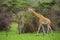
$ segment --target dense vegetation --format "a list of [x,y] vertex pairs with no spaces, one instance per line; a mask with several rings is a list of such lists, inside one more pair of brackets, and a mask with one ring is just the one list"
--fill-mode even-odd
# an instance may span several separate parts
[[[59,22],[60,19],[58,15],[60,14],[60,4],[59,6],[60,2],[59,0],[49,0],[45,1],[47,0],[41,1],[43,0],[36,0],[38,1],[34,0],[0,0],[0,16],[1,14],[0,18],[1,22],[0,23],[0,27],[1,25],[0,31],[2,29],[6,29],[10,28],[10,24],[13,22],[17,22],[18,24],[18,30],[22,30],[20,28],[21,23],[20,25],[21,21],[21,17],[23,22],[23,23],[22,27],[23,25],[27,27],[23,28],[23,30],[24,28],[26,32],[27,31],[26,28],[30,31],[32,32],[37,30],[38,23],[38,19],[33,15],[28,12],[28,8],[30,7],[34,8],[36,12],[40,13],[46,17],[50,18],[56,27],[54,27],[54,29],[59,30],[59,27],[58,27],[60,23],[60,20]],[[2,27],[2,23],[4,25],[4,27]],[[56,15],[55,13],[56,11]],[[58,18],[59,20],[57,20]],[[53,17],[53,15],[54,15],[54,16]],[[5,18],[5,16],[6,16],[6,17]],[[31,20],[32,20],[32,21],[31,22]],[[4,22],[2,22],[2,21],[3,21]],[[28,22],[27,23],[27,21],[28,21]],[[28,28],[28,26],[29,26],[29,27]]]
[[[60,0],[0,0],[0,40],[60,40]],[[49,33],[45,35],[44,36],[41,29],[39,35],[40,36],[36,36],[36,32],[39,24],[39,21],[37,17],[30,12],[28,10],[29,7],[35,9],[36,12],[39,13],[48,18],[52,21],[52,23],[53,27],[52,25],[53,33],[54,34],[50,33]]]

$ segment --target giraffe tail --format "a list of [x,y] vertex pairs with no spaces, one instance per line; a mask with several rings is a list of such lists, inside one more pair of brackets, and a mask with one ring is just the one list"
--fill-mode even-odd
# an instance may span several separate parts
[[53,31],[54,30],[55,32],[56,29],[54,23],[51,23],[51,27]]

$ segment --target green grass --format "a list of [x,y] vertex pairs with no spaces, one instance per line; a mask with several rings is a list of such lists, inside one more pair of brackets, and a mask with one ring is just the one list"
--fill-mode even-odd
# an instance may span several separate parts
[[39,36],[36,36],[36,33],[29,33],[19,34],[21,35],[17,34],[17,24],[15,22],[12,26],[11,30],[12,31],[8,32],[8,36],[6,38],[6,32],[2,31],[4,32],[0,32],[0,40],[60,40],[60,32],[54,32],[53,34],[49,33],[48,35],[43,35],[43,33],[39,33]]

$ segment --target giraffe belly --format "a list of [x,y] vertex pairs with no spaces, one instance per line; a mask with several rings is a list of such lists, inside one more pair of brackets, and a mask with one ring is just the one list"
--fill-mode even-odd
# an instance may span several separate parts
[[42,22],[42,24],[48,24],[48,22]]

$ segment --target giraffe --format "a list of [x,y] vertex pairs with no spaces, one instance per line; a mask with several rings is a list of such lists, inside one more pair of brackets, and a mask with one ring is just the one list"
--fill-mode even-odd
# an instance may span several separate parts
[[46,25],[47,27],[47,33],[48,33],[50,28],[51,32],[52,32],[51,24],[51,20],[45,17],[41,14],[36,12],[31,8],[28,8],[28,11],[32,12],[39,20],[39,26],[37,32],[37,36],[39,33],[39,31],[42,26],[43,32],[45,35],[44,26],[42,25]]

